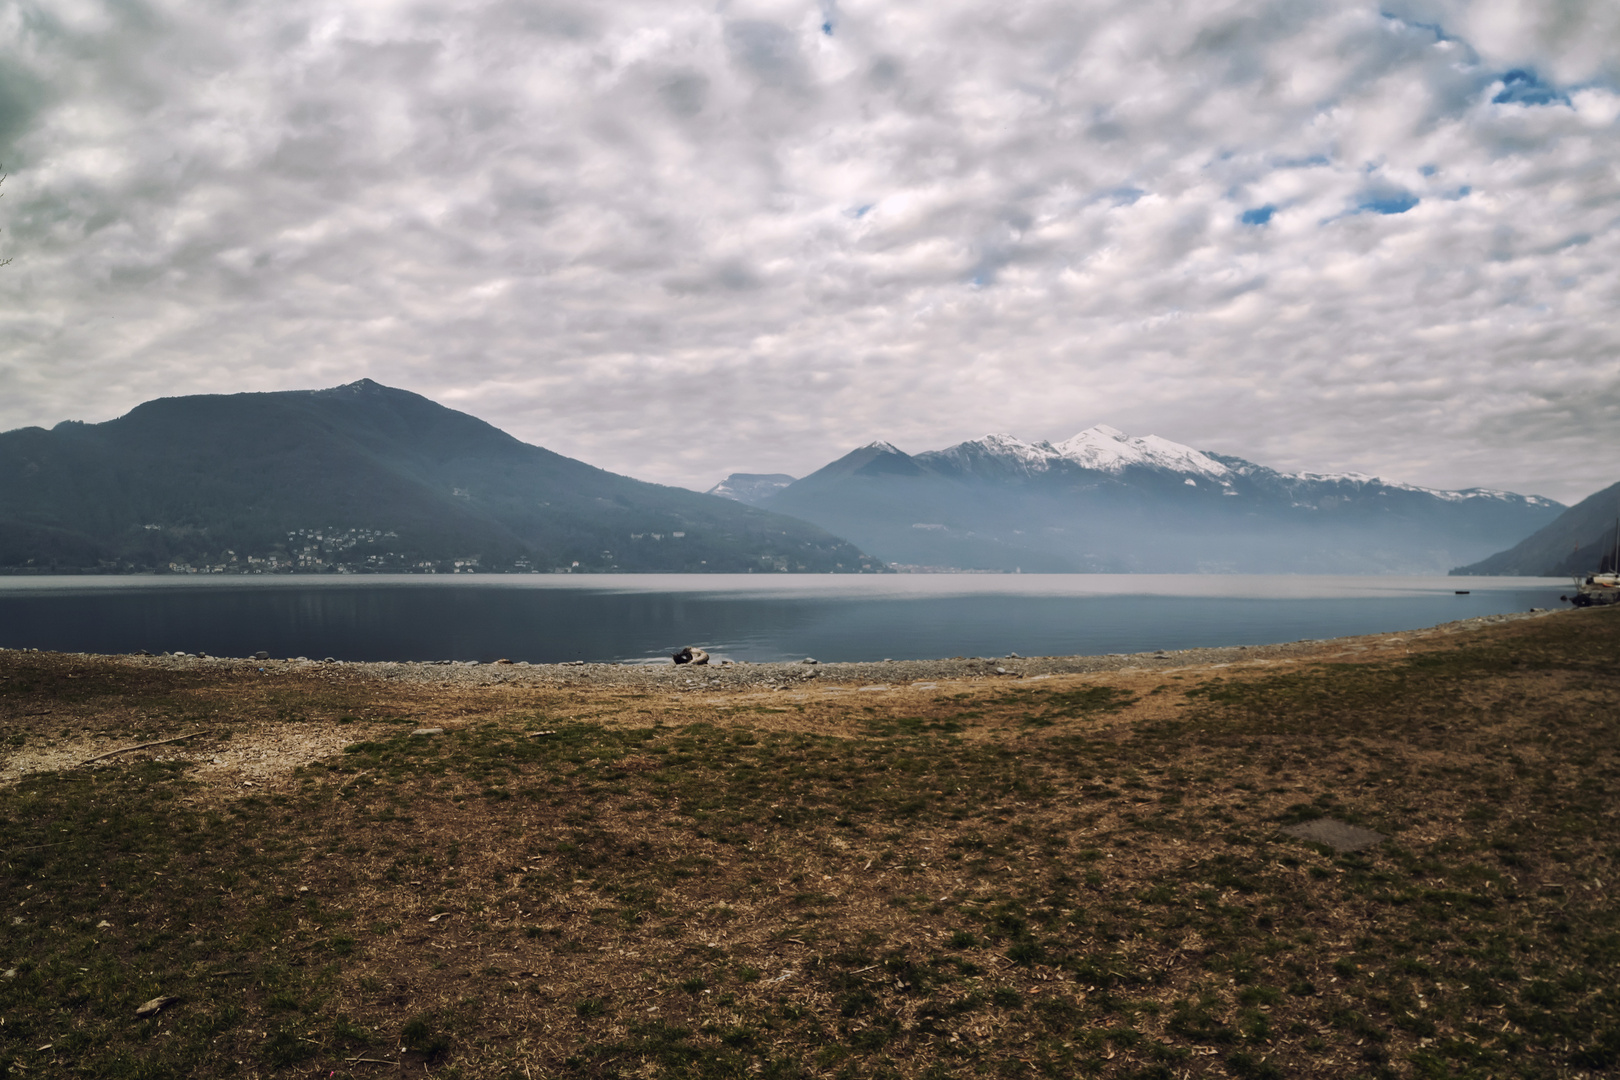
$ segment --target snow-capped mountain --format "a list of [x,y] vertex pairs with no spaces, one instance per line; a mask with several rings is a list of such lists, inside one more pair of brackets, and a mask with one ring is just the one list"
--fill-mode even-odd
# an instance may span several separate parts
[[1541,496],[1521,494],[1489,488],[1474,488],[1459,490],[1434,489],[1395,481],[1354,471],[1326,473],[1304,471],[1287,473],[1275,471],[1239,458],[1211,454],[1212,459],[1229,466],[1229,475],[1256,479],[1265,478],[1277,483],[1294,484],[1303,487],[1326,485],[1348,485],[1354,487],[1372,487],[1424,494],[1444,501],[1489,500],[1560,510],[1563,505]]
[[991,434],[942,450],[917,455],[918,461],[971,472],[989,466],[998,470],[1022,472],[1026,474],[1045,473],[1064,466],[1114,474],[1133,467],[1153,468],[1217,478],[1229,472],[1225,465],[1198,451],[1155,435],[1135,438],[1107,425],[1097,425],[1059,443],[1023,441],[1010,434]]
[[1557,516],[1562,507],[1550,499],[1488,489],[1443,492],[1356,473],[1284,472],[1228,455],[1200,450],[1156,435],[1136,436],[1100,424],[1061,442],[1030,442],[1002,432],[912,456],[881,440],[868,444],[801,480],[756,497],[759,505],[811,520],[891,562],[976,569],[1166,571],[1199,569],[1253,572],[1441,572],[1516,542]]
[[[1211,481],[1235,493],[1236,478],[1266,479],[1279,484],[1375,486],[1422,493],[1449,501],[1483,498],[1525,502],[1550,507],[1559,505],[1540,497],[1482,488],[1453,491],[1419,487],[1357,472],[1280,472],[1239,458],[1206,452],[1154,435],[1134,437],[1108,425],[1097,425],[1061,442],[1027,442],[1008,434],[991,434],[941,450],[916,455],[917,462],[967,472],[986,472],[988,465],[999,471],[1036,475],[1067,467],[1119,476],[1130,469],[1151,469]],[[895,453],[900,453],[888,443],[874,444]]]
[[1112,427],[1098,424],[1055,446],[1063,459],[1084,468],[1116,473],[1131,467],[1148,467],[1220,478],[1225,476],[1229,469],[1218,461],[1190,447],[1153,435],[1134,438]]

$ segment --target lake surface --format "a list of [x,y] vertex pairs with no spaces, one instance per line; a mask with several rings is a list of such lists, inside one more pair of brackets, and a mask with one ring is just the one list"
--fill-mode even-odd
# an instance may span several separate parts
[[969,656],[1097,654],[1287,641],[1411,629],[1474,616],[1560,606],[1559,596],[1571,588],[1564,579],[1420,577],[1188,575],[791,575],[379,576],[354,577],[80,577],[0,578],[0,647],[107,653],[184,651],[241,657],[263,649],[275,656],[376,660],[650,661],[664,659],[684,645],[704,646],[718,659],[841,661]]

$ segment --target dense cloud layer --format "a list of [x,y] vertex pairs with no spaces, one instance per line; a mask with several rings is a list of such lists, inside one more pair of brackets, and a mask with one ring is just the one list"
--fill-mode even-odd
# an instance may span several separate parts
[[992,431],[1059,439],[1099,421],[1289,468],[1355,469],[1437,486],[1485,484],[1573,499],[1614,480],[1620,445],[1620,7],[1610,2],[1184,3],[1090,0],[1024,4],[723,1],[719,4],[285,0],[253,5],[25,0],[0,5],[0,229],[0,427],[114,416],[155,395],[336,385],[365,375],[473,412],[528,440],[637,477],[705,488],[730,470],[803,472],[879,436],[915,452]]

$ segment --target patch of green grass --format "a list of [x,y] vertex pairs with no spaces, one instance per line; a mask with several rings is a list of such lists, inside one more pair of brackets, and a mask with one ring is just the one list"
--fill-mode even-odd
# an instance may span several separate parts
[[406,1021],[400,1030],[400,1039],[403,1047],[429,1061],[441,1060],[449,1051],[452,1044],[449,1035],[443,1028],[442,1018],[433,1014],[420,1014]]
[[1067,690],[1019,689],[991,699],[993,704],[1021,710],[1023,724],[1047,728],[1062,719],[1074,719],[1119,712],[1138,700],[1134,694],[1115,687],[1096,685]]

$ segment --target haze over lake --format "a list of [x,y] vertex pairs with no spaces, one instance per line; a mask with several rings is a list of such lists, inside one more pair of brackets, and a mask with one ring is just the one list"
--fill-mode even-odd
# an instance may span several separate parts
[[718,659],[764,662],[814,657],[826,662],[971,656],[1096,654],[1289,641],[1411,629],[1481,615],[1554,607],[1569,587],[1562,579],[1290,575],[679,575],[377,576],[45,577],[0,579],[0,647],[105,653],[185,651],[236,657],[267,649],[272,655],[358,660],[648,661],[662,659],[684,645],[701,645]]

